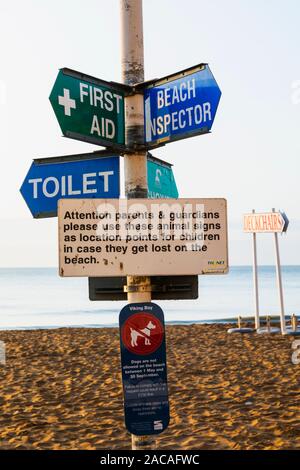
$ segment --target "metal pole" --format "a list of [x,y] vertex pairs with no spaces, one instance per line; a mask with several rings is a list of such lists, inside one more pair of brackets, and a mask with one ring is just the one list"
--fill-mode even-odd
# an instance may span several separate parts
[[266,318],[266,324],[267,330],[270,334],[271,328],[271,319],[269,315],[267,315]]
[[[254,290],[255,310],[255,328],[256,330],[260,328],[259,306],[258,282],[257,258],[256,233],[253,233],[253,276]],[[255,210],[253,208],[252,213],[255,213]]]
[[[125,193],[127,198],[147,198],[148,194],[147,179],[147,152],[138,150],[139,146],[144,144],[144,103],[142,94],[125,97],[125,118],[126,126],[125,130],[126,140],[126,144],[131,150],[138,149],[124,155],[125,177]],[[144,61],[143,28],[142,0],[120,0],[121,22],[122,60],[122,77],[124,84],[133,85],[144,81]],[[133,276],[127,276],[127,298],[129,303],[151,302],[151,281],[150,277]],[[147,449],[154,449],[157,441],[151,436],[138,436],[132,435],[132,450]]]
[[[276,263],[276,268],[277,282],[279,295],[280,307],[280,314],[281,332],[282,334],[286,334],[286,327],[285,318],[284,305],[283,294],[282,281],[281,272],[280,259],[279,252],[278,235],[276,231],[274,234],[275,247]],[[273,207],[272,212],[275,212],[275,209]]]

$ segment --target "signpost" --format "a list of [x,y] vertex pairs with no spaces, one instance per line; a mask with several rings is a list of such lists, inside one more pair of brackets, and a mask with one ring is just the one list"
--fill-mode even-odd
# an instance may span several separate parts
[[[20,189],[22,195],[34,218],[57,217],[57,201],[61,198],[99,198],[104,197],[119,198],[120,194],[119,181],[119,156],[105,150],[103,151],[57,157],[34,159],[32,164]],[[178,198],[178,192],[172,169],[172,164],[156,158],[148,153],[147,164],[148,198]]]
[[144,93],[145,135],[146,144],[151,147],[155,147],[165,143],[209,132],[213,124],[221,95],[221,92],[207,63],[199,65],[155,81],[146,86]]
[[[157,276],[151,278],[151,287],[152,299],[158,299],[162,300],[171,299],[194,299],[198,298],[198,275],[180,276],[174,276]],[[161,198],[165,197],[174,198],[178,197],[178,192],[172,169],[172,165],[164,161],[154,157],[148,152],[147,159],[148,198]],[[127,300],[127,293],[123,290],[126,285],[126,277],[102,277],[89,278],[89,299],[94,301],[115,300]]]
[[105,157],[94,154],[84,154],[65,157],[58,157],[34,160],[21,187],[20,191],[30,210],[34,218],[39,218],[52,217],[57,215],[57,203],[60,198],[98,198],[105,197],[118,198],[120,194],[119,175],[119,157],[115,156]]
[[244,215],[244,232],[253,233],[279,233],[286,232],[289,222],[285,214],[281,212],[277,212],[257,213],[256,214],[254,210],[252,213]]
[[[257,257],[257,243],[256,236],[257,236],[255,232],[254,231],[252,236],[253,240],[253,277],[254,289],[255,311],[255,328],[257,331],[260,327],[259,305],[258,281]],[[255,212],[255,210],[252,210],[253,215]]]
[[[202,64],[152,82],[144,83],[144,70],[142,0],[121,0],[122,75],[124,84],[104,81],[66,68],[60,70],[49,98],[64,136],[109,148],[116,153],[124,155],[126,200],[116,200],[119,196],[119,157],[114,155],[100,156],[83,155],[34,160],[21,188],[21,192],[34,218],[55,216],[58,209],[60,276],[117,277],[115,289],[119,289],[126,276],[127,285],[123,287],[129,303],[120,313],[121,352],[126,426],[132,434],[132,449],[154,448],[155,442],[146,436],[162,432],[168,425],[169,419],[166,366],[165,334],[163,312],[157,305],[151,303],[152,281],[162,284],[168,293],[158,291],[159,298],[173,298],[176,283],[176,298],[182,298],[181,289],[188,298],[197,296],[197,274],[224,274],[228,269],[227,234],[227,208],[225,199],[179,199],[171,165],[151,156],[147,159],[147,149],[154,148],[169,142],[210,132],[219,103],[221,92],[207,64]],[[173,279],[175,275],[183,280]],[[169,276],[161,282],[162,276]]]
[[119,316],[120,330],[121,361],[124,397],[125,426],[130,433],[138,436],[158,434],[164,431],[169,423],[169,403],[168,398],[165,333],[163,312],[159,306],[153,303],[137,303],[126,305],[121,311]]
[[107,147],[121,148],[125,148],[124,98],[129,88],[123,85],[104,81],[66,68],[60,70],[49,98],[54,111],[64,136],[75,139]]
[[244,214],[244,232],[253,234],[253,275],[254,287],[255,309],[255,327],[259,333],[276,331],[276,329],[273,330],[260,328],[259,309],[258,283],[257,264],[256,241],[256,233],[273,233],[275,245],[276,267],[277,282],[279,295],[280,309],[280,316],[281,330],[282,334],[287,334],[284,306],[282,282],[280,261],[278,239],[278,233],[286,232],[289,224],[289,221],[285,213],[280,212],[276,212],[273,207],[272,212],[262,213],[255,213],[254,209],[251,214]]
[[61,199],[58,204],[60,276],[144,276],[167,275],[216,274],[226,273],[228,268],[227,237],[227,212],[225,199],[159,199],[155,200],[145,199],[118,200],[112,199]]
[[172,169],[172,165],[166,162],[161,160],[154,157],[148,153],[147,162],[147,169],[148,191],[148,198],[178,198],[178,192],[175,180]]

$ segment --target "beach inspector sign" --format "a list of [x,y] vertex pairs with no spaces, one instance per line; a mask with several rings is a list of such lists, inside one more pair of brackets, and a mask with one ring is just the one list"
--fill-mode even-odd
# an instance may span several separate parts
[[164,317],[162,309],[154,303],[137,303],[126,305],[121,311],[119,316],[121,361],[124,403],[125,425],[129,432],[136,435],[146,435],[159,434],[167,428],[170,419],[169,410],[166,357],[166,351]]
[[145,142],[150,147],[154,147],[169,142],[210,132],[215,118],[221,95],[220,89],[207,63],[196,66],[152,82],[144,87]]
[[222,274],[228,271],[227,233],[227,205],[225,199],[192,199],[61,199],[58,203],[59,241],[59,272],[61,276],[107,277],[132,275],[143,276],[208,274]]

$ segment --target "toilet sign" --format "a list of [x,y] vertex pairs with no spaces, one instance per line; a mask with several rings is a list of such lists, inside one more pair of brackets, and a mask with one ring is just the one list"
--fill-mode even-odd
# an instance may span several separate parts
[[129,432],[136,435],[147,435],[158,434],[164,431],[169,423],[169,408],[167,378],[165,333],[163,312],[159,306],[153,303],[127,304],[122,310],[119,317],[120,332],[121,362],[124,400],[125,424]]
[[21,187],[20,191],[34,218],[39,218],[52,217],[57,215],[57,204],[59,199],[64,198],[98,198],[109,196],[113,198],[118,198],[120,194],[119,181],[119,156],[102,157],[91,154],[80,155],[34,160],[29,170]]
[[124,104],[124,100],[126,87],[121,85],[114,84],[65,68],[60,70],[49,98],[54,111],[64,136],[75,139],[103,146],[110,147],[123,148],[125,143]]

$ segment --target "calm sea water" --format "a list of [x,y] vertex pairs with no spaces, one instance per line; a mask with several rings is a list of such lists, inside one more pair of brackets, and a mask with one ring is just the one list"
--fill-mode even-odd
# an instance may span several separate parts
[[[125,302],[91,302],[88,298],[88,281],[84,278],[60,278],[55,268],[11,268],[9,269],[0,269],[0,328],[43,328],[67,326],[83,326],[87,327],[114,326],[118,324],[118,314]],[[199,296],[198,300],[180,301],[157,301],[165,313],[166,321],[174,323],[212,321],[228,319],[240,315],[253,315],[253,299],[252,270],[250,266],[232,267],[228,275],[210,276],[199,276]],[[279,311],[278,295],[276,283],[275,268],[266,266],[259,269],[259,279],[261,314],[277,315]],[[300,266],[285,266],[282,270],[286,314],[296,313],[300,315]]]

